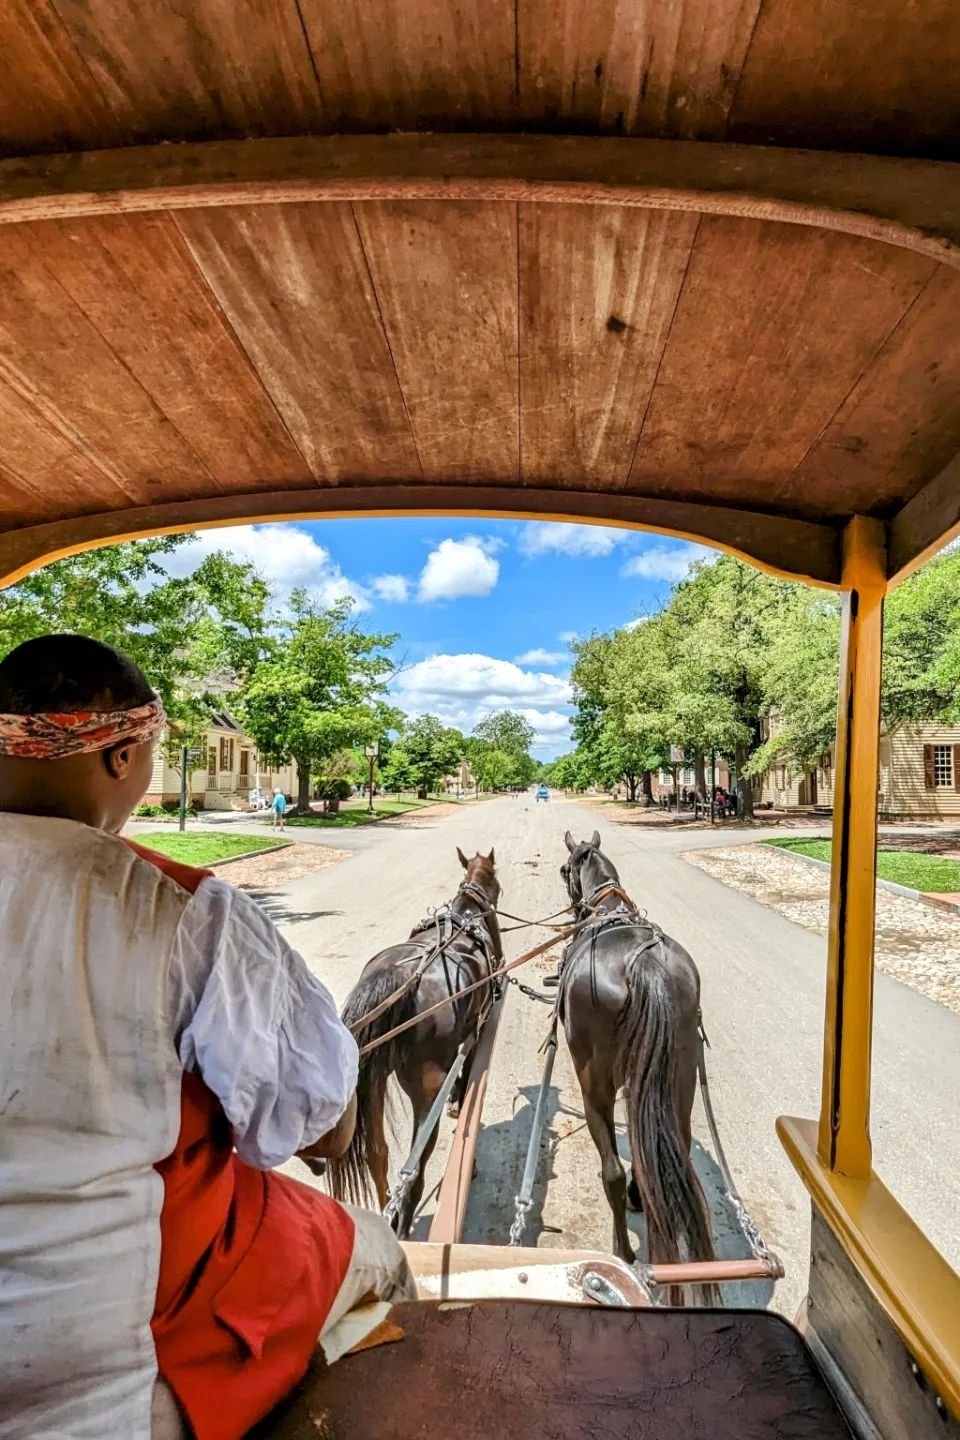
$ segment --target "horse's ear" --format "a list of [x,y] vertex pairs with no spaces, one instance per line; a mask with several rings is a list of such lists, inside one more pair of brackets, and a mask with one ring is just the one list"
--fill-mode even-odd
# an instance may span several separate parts
[[591,847],[598,849],[600,848],[601,838],[598,830],[594,830],[591,840]]
[[577,847],[570,831],[566,830],[564,837],[565,844],[569,853],[573,854],[573,853]]
[[489,853],[488,859],[491,864],[495,864],[495,851],[494,847],[491,847],[491,851]]
[[463,868],[466,870],[469,866],[469,861],[458,845],[457,850],[457,855]]

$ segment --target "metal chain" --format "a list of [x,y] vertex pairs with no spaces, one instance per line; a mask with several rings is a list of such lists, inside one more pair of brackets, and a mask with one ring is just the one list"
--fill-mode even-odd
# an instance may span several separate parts
[[554,1002],[554,997],[540,993],[511,975],[506,977],[507,983],[513,985],[519,989],[521,993],[531,999],[552,1005]]
[[519,1247],[526,1227],[527,1214],[532,1207],[532,1201],[516,1197],[515,1202],[515,1216],[509,1232],[508,1245],[512,1247]]

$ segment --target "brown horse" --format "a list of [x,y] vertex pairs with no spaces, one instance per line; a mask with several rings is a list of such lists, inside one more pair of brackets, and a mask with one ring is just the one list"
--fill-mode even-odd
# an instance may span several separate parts
[[[457,893],[445,907],[419,924],[406,942],[382,950],[368,962],[342,1010],[343,1021],[352,1028],[361,1047],[488,974],[502,962],[502,947],[496,909],[500,894],[492,848],[488,856],[477,854],[469,861],[458,847],[457,854],[466,874]],[[361,1058],[357,1090],[357,1122],[353,1141],[345,1156],[326,1165],[334,1198],[363,1205],[368,1199],[371,1178],[381,1210],[388,1204],[388,1152],[384,1124],[387,1082],[393,1073],[412,1104],[414,1136],[429,1111],[462,1044],[474,1044],[491,1005],[493,982],[442,1008]],[[401,1237],[407,1235],[423,1190],[425,1168],[436,1143],[436,1128],[422,1153],[416,1177],[404,1194],[393,1222]],[[421,970],[418,981],[367,1026],[358,1023],[396,992],[416,969]],[[468,1076],[469,1059],[453,1090],[450,1112],[456,1114]]]
[[699,1021],[700,984],[697,970],[686,950],[642,916],[621,887],[617,870],[601,850],[599,832],[578,845],[568,831],[564,837],[570,859],[561,869],[575,913],[586,925],[567,947],[561,971],[561,1017],[582,1092],[586,1121],[601,1159],[603,1185],[613,1216],[615,1253],[629,1264],[635,1259],[626,1222],[627,1181],[617,1150],[613,1112],[618,1089],[624,1088],[633,1176],[631,1200],[645,1211],[650,1261],[711,1260],[714,1255],[707,1205],[690,1157],[692,1105],[695,1093],[700,1040]]

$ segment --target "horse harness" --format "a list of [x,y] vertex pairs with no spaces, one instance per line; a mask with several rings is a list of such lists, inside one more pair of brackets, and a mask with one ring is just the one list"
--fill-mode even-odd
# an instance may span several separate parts
[[[492,934],[482,914],[463,917],[454,911],[452,901],[430,911],[411,932],[408,942],[422,951],[410,988],[415,988],[429,966],[439,957],[443,962],[448,989],[453,998],[453,982],[447,962],[447,952],[459,938],[466,938],[481,952],[488,977],[496,967],[499,959]],[[473,900],[482,907],[484,913],[496,913],[488,898],[479,887],[465,880],[456,892]],[[416,938],[433,931],[432,943]],[[484,1019],[492,1003],[492,996],[482,1015]],[[403,965],[412,963],[415,957],[397,962]]]

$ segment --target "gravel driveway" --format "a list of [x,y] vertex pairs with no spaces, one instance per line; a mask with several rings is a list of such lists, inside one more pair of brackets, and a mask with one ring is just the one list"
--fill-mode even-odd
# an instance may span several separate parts
[[[878,888],[875,956],[877,968],[960,1015],[960,917]],[[746,843],[738,846],[688,852],[681,857],[730,887],[748,895],[808,929],[826,937],[829,918],[829,871],[770,846]]]

